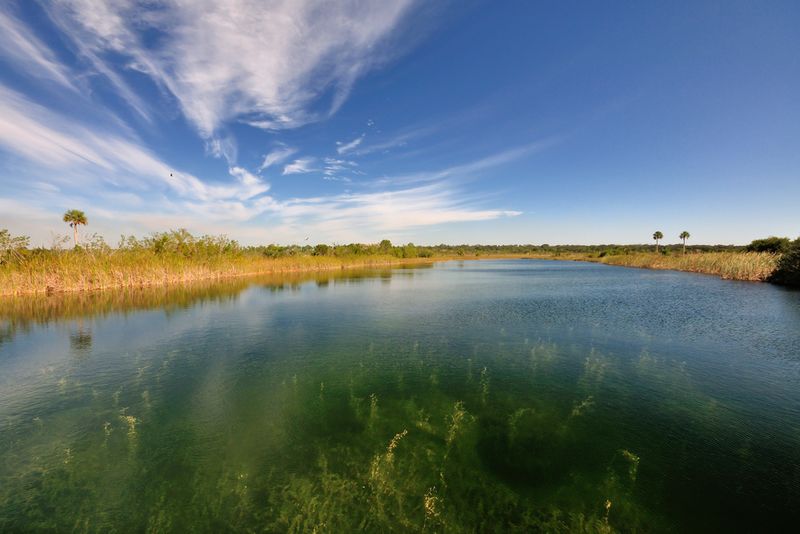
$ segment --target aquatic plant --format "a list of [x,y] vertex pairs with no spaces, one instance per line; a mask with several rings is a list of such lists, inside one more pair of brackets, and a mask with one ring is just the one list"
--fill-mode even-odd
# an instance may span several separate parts
[[[0,440],[0,452],[11,461],[0,464],[0,530],[112,531],[121,527],[141,531],[406,532],[660,532],[686,528],[685,517],[662,517],[658,504],[668,490],[658,485],[663,471],[678,471],[677,478],[700,468],[683,454],[712,458],[730,450],[755,456],[764,452],[764,441],[735,435],[726,401],[701,394],[685,365],[652,347],[629,359],[587,342],[566,345],[547,340],[525,344],[524,337],[536,340],[538,333],[525,332],[501,345],[486,342],[469,358],[470,347],[449,336],[408,336],[399,342],[392,332],[369,340],[321,339],[299,358],[290,349],[296,333],[275,330],[275,336],[244,355],[230,350],[228,337],[206,354],[192,345],[179,349],[130,350],[117,381],[49,392],[41,404],[59,406],[42,430],[30,418],[4,423],[15,440]],[[644,421],[683,440],[655,444],[640,433]],[[209,384],[237,384],[220,392]],[[688,447],[707,442],[707,452]],[[224,331],[211,329],[208,336],[224,336]],[[732,479],[745,471],[733,465]],[[88,386],[97,387],[99,395],[89,395]],[[712,400],[720,407],[710,413]]]

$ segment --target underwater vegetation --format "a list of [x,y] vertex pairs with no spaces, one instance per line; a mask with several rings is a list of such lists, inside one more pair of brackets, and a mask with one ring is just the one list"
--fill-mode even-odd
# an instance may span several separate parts
[[[691,276],[692,289],[666,307],[663,300],[679,291],[651,272],[631,285],[621,271],[584,264],[543,262],[536,276],[529,275],[530,262],[505,262],[488,272],[485,264],[403,271],[355,278],[319,276],[257,283],[137,290],[124,298],[101,292],[50,300],[10,301],[0,315],[0,387],[0,531],[143,532],[643,532],[780,531],[800,519],[800,429],[796,392],[780,370],[798,345],[792,315],[772,318],[771,332],[749,328],[753,315],[730,305],[707,308],[693,297],[711,289],[717,298],[748,296],[768,313],[793,313],[791,291]],[[656,298],[640,293],[626,302],[632,288],[652,287]],[[482,290],[475,282],[492,279]]]
[[[635,392],[622,386],[621,375],[635,376],[650,388],[676,382],[686,387],[673,405],[640,405],[641,413],[668,419],[680,415],[685,424],[700,430],[718,415],[716,404],[693,389],[686,369],[645,352],[631,362],[592,350],[582,355],[549,341],[524,341],[502,350],[502,365],[492,364],[492,347],[477,345],[471,358],[443,362],[439,348],[409,342],[399,350],[372,342],[356,355],[337,354],[299,367],[286,360],[247,376],[215,376],[211,369],[192,377],[188,386],[180,376],[198,370],[189,352],[179,351],[152,359],[113,391],[68,378],[53,400],[72,407],[64,413],[43,413],[35,418],[6,420],[1,450],[0,530],[60,530],[95,532],[123,529],[147,531],[372,532],[602,532],[669,531],[676,524],[657,507],[659,486],[646,487],[665,459],[665,443],[655,445],[622,436],[627,415],[618,414],[613,423],[608,420],[618,403],[631,402]],[[237,381],[237,387],[220,393],[219,382]]]

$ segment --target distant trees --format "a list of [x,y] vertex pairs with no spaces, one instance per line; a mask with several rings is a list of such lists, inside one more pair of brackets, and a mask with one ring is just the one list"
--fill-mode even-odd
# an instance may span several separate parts
[[679,236],[683,243],[683,254],[685,254],[686,248],[686,241],[690,236],[690,232],[683,230]]
[[752,241],[746,248],[747,252],[765,252],[777,254],[786,252],[791,246],[790,238],[771,236],[769,237]]
[[418,251],[416,246],[412,243],[408,243],[400,249],[400,253],[399,256],[403,258],[413,258],[418,257]]
[[656,231],[653,235],[653,239],[654,239],[656,244],[655,248],[657,254],[659,250],[659,241],[664,238],[663,237],[663,233],[660,231]]
[[77,229],[79,225],[87,225],[88,223],[87,217],[83,211],[74,209],[66,211],[63,217],[63,221],[67,223],[73,229],[74,245],[78,246],[78,231]]

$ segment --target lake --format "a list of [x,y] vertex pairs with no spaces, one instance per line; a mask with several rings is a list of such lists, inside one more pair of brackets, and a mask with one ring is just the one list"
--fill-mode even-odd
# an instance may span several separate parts
[[433,266],[233,280],[217,284],[0,300],[0,531],[187,531],[346,532],[361,531],[747,532],[794,529],[800,520],[800,293],[764,284],[724,281],[708,276],[572,262],[525,260],[444,262]]

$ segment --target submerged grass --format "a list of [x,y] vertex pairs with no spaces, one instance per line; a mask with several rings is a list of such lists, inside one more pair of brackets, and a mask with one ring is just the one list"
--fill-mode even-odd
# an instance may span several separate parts
[[[294,316],[283,314],[282,320],[251,339],[227,325],[196,324],[192,335],[136,343],[141,335],[151,336],[152,321],[124,321],[127,351],[115,361],[102,340],[83,354],[41,361],[39,393],[19,411],[0,401],[4,432],[0,452],[0,531],[283,532],[647,532],[748,530],[754,517],[767,522],[795,516],[796,488],[774,489],[790,478],[769,478],[766,468],[796,464],[792,437],[777,443],[769,432],[740,433],[734,403],[705,393],[692,366],[642,340],[639,356],[570,338],[564,343],[528,330],[518,331],[500,318],[469,337],[457,330],[421,333],[417,324],[401,328],[378,322],[373,335],[327,336],[323,331],[292,327]],[[50,300],[71,300],[60,309],[80,318],[94,301],[102,313],[162,306],[168,292],[179,308],[191,303],[182,286],[137,290],[129,307],[111,299],[112,292],[15,299],[41,302],[45,310],[24,312],[34,321],[53,321]],[[713,488],[765,487],[764,498],[747,507],[739,488],[715,505]],[[198,288],[198,300],[235,298],[240,280],[231,279],[225,292]],[[686,490],[689,484],[711,489],[707,498]],[[336,314],[339,328],[347,328],[346,315]],[[246,314],[270,326],[266,316]],[[50,329],[48,340],[64,329]],[[737,510],[727,519],[719,511]]]
[[[382,365],[386,351],[412,364],[418,356],[409,342],[399,349],[387,345],[349,360],[343,353],[298,375],[293,364],[250,379],[254,390],[216,400],[229,405],[225,433],[236,437],[230,441],[207,440],[220,431],[219,422],[202,412],[166,412],[176,399],[172,395],[192,364],[179,358],[162,378],[163,387],[155,388],[156,364],[145,370],[142,383],[126,383],[122,401],[126,409],[110,403],[109,390],[95,384],[98,393],[89,397],[76,392],[79,407],[65,417],[82,432],[58,430],[47,417],[45,433],[20,420],[17,429],[20,443],[44,451],[31,468],[18,463],[3,465],[9,485],[0,488],[0,530],[75,530],[103,533],[123,526],[139,531],[386,532],[571,532],[598,533],[662,529],[661,518],[650,514],[635,492],[639,456],[623,448],[598,461],[594,473],[557,473],[553,466],[565,448],[574,447],[588,418],[567,416],[566,408],[532,394],[521,400],[496,391],[487,400],[482,383],[457,384],[458,396],[424,379],[441,364],[427,357],[418,374],[409,372],[408,390],[385,385],[398,370]],[[355,395],[363,406],[376,404],[380,390],[383,409],[356,409],[351,397]],[[149,409],[138,392],[148,386],[156,391]],[[414,423],[422,414],[427,422],[423,430]],[[107,488],[108,480],[119,480],[120,488]],[[194,416],[191,426],[181,422]]]

